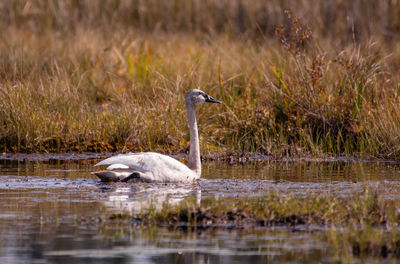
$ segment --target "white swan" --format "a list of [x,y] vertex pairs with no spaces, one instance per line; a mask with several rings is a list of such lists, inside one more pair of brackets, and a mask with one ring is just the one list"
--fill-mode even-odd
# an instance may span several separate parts
[[94,166],[109,165],[106,171],[101,171],[93,173],[103,181],[122,181],[124,182],[135,179],[140,181],[151,182],[192,182],[200,178],[201,174],[201,166],[199,142],[197,124],[195,114],[196,105],[199,105],[205,102],[214,103],[222,103],[198,89],[194,89],[187,93],[185,99],[190,131],[190,139],[189,166],[188,166],[168,156],[153,152],[124,154],[111,157],[99,162]]

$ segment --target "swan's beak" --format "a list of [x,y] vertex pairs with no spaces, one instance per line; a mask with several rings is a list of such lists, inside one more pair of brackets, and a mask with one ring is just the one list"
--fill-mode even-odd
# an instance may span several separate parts
[[216,103],[221,104],[222,102],[218,100],[217,100],[212,97],[208,95],[207,96],[205,102],[212,103]]

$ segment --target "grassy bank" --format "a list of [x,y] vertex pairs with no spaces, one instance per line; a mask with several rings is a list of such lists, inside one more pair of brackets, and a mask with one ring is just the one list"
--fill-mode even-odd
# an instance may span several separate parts
[[273,192],[264,196],[240,198],[210,198],[202,199],[200,204],[195,200],[186,200],[177,205],[165,202],[161,208],[152,207],[134,215],[124,214],[111,215],[109,220],[129,220],[147,224],[166,224],[172,226],[202,227],[231,225],[237,227],[249,225],[254,226],[264,226],[268,227],[279,226],[313,225],[340,228],[345,227],[357,229],[364,229],[369,226],[374,227],[394,228],[399,226],[399,216],[396,208],[400,207],[399,200],[387,200],[374,189],[367,188],[361,193],[354,193],[351,198],[340,198],[325,196],[321,196],[302,198],[297,198],[289,194],[284,196]]
[[[187,151],[189,138],[184,103],[184,94],[190,89],[199,87],[225,103],[221,106],[201,107],[198,112],[202,151],[260,152],[277,156],[320,155],[326,153],[337,155],[366,155],[397,159],[400,155],[399,78],[396,73],[399,69],[400,46],[396,42],[398,18],[392,17],[397,5],[370,3],[364,6],[368,17],[355,4],[342,6],[338,1],[328,1],[332,6],[324,4],[302,4],[298,2],[259,4],[248,1],[207,1],[203,3],[192,1],[166,1],[159,5],[152,1],[104,1],[100,4],[94,4],[90,1],[59,1],[55,3],[43,1],[9,1],[1,6],[0,29],[3,37],[0,43],[0,151],[10,152],[111,151],[131,151],[154,150],[166,152]],[[331,12],[336,12],[337,20],[329,19]],[[199,6],[209,12],[195,12]],[[293,13],[284,13],[287,8],[293,9]],[[352,20],[343,19],[350,13]]]
[[[202,199],[201,204],[194,201],[185,201],[178,205],[170,205],[166,202],[161,209],[151,209],[135,215],[123,214],[113,214],[100,222],[125,225],[127,223],[138,226],[150,226],[159,225],[173,228],[194,230],[200,232],[209,228],[234,228],[247,229],[264,227],[273,229],[285,227],[289,230],[298,228],[305,229],[311,232],[317,230],[323,233],[324,239],[335,251],[337,257],[348,262],[354,257],[374,256],[379,257],[400,257],[399,245],[400,241],[398,209],[400,205],[398,200],[389,200],[384,198],[373,189],[366,189],[361,193],[356,194],[351,198],[341,198],[331,197],[297,198],[289,195],[284,197],[280,195],[271,193],[263,197],[249,198],[224,198],[216,199],[212,198]],[[92,219],[81,218],[81,224],[91,223]],[[96,217],[94,221],[99,221]]]

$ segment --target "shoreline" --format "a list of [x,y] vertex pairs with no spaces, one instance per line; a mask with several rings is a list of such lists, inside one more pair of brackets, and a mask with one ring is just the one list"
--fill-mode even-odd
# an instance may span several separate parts
[[[400,163],[400,160],[392,159],[382,159],[374,157],[345,156],[323,155],[319,157],[310,155],[311,156],[273,157],[275,156],[258,153],[236,153],[209,152],[201,154],[201,158],[203,162],[219,162],[235,164],[243,164],[255,162],[266,162],[270,161],[275,162],[382,162],[395,164]],[[92,152],[66,152],[44,153],[36,152],[38,153],[23,153],[19,152],[15,153],[9,152],[4,152],[0,154],[0,161],[4,160],[15,161],[40,161],[45,162],[51,160],[61,160],[68,161],[94,159],[101,159],[120,154],[126,154],[128,153],[116,152],[102,152],[98,153]],[[160,153],[178,159],[182,158],[187,159],[189,154],[180,152],[176,153]]]

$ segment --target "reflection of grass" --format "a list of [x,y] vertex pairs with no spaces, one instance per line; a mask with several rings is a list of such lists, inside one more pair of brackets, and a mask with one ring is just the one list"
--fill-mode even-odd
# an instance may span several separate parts
[[339,231],[337,230],[331,230],[325,233],[327,240],[334,248],[339,256],[343,259],[347,259],[347,262],[356,262],[352,259],[355,257],[365,257],[370,256],[387,258],[388,257],[393,257],[400,258],[400,235],[398,227],[393,228],[389,228],[369,226],[365,226],[362,228],[357,229],[351,228],[345,228]]
[[194,201],[185,201],[178,205],[168,205],[166,202],[161,210],[147,210],[132,217],[125,214],[114,214],[109,217],[108,221],[119,223],[129,222],[138,225],[151,226],[155,224],[164,226],[194,228],[222,227],[239,228],[259,226],[268,227],[282,226],[293,227],[298,225],[309,226],[311,231],[316,226],[324,228],[324,235],[330,245],[336,249],[338,257],[349,259],[353,256],[373,255],[378,256],[393,256],[400,257],[400,252],[398,248],[400,242],[399,223],[399,216],[396,208],[400,207],[400,202],[398,201],[384,199],[372,189],[366,189],[360,194],[356,194],[351,198],[317,197],[301,199],[289,195],[285,197],[272,193],[263,197],[249,198],[221,198],[217,199],[211,198],[203,199],[200,206]]
[[[88,151],[155,150],[177,152],[188,148],[188,132],[183,99],[185,92],[192,88],[200,87],[225,102],[223,106],[203,107],[199,112],[202,150],[211,151],[230,149],[236,152],[254,151],[281,156],[328,153],[339,154],[364,154],[388,157],[399,157],[400,118],[398,87],[398,50],[390,46],[393,58],[387,58],[389,42],[378,39],[375,45],[354,47],[353,42],[348,46],[348,29],[327,20],[332,31],[339,30],[337,43],[328,42],[319,20],[311,21],[308,27],[290,12],[284,15],[284,7],[276,2],[270,5],[282,8],[264,19],[276,19],[260,25],[259,14],[277,9],[248,2],[236,6],[237,1],[227,1],[225,8],[226,16],[215,16],[220,10],[216,1],[205,1],[206,12],[199,14],[193,19],[191,8],[185,1],[173,1],[177,6],[154,4],[152,0],[141,3],[122,1],[104,1],[99,5],[86,1],[72,2],[60,1],[56,4],[31,1],[15,1],[14,5],[3,4],[10,15],[0,19],[1,32],[9,37],[0,44],[1,61],[0,74],[0,151]],[[293,2],[293,7],[300,15],[304,9],[318,17],[320,5],[299,7]],[[375,25],[363,24],[357,24],[359,29],[372,30]],[[275,25],[284,22],[276,31],[277,36],[273,38]],[[265,40],[261,41],[260,30],[265,30]],[[354,13],[355,18],[365,19],[361,14]],[[374,7],[368,14],[373,15],[378,7]],[[158,34],[153,34],[152,28],[157,28]],[[136,32],[129,25],[138,27]]]
[[[344,226],[359,227],[384,225],[388,227],[398,226],[398,214],[395,209],[400,205],[399,201],[388,200],[384,199],[371,189],[367,189],[351,198],[324,197],[320,196],[304,198],[295,198],[289,194],[284,196],[272,193],[265,196],[248,198],[210,198],[202,199],[201,205],[197,205],[195,200],[185,201],[176,206],[166,203],[161,210],[153,210],[145,211],[136,217],[145,222],[168,223],[174,225],[183,224],[193,226],[228,224],[248,224],[265,226],[307,224],[314,224],[326,226],[334,225],[338,227]],[[111,218],[118,218],[121,216],[115,215]]]

